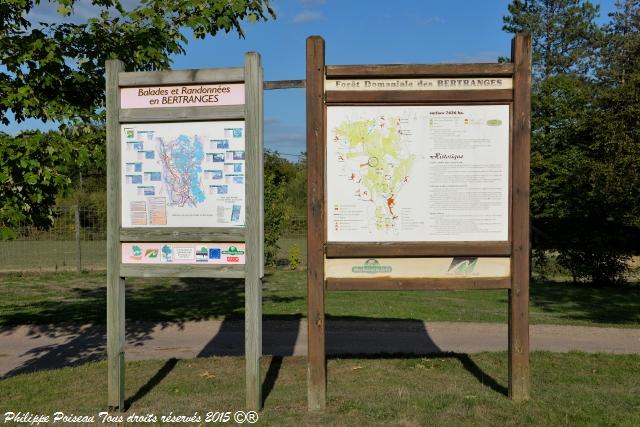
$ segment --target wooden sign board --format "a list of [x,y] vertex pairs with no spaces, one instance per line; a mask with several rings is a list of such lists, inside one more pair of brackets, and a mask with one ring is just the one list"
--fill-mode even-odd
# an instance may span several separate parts
[[259,54],[247,53],[244,67],[197,70],[151,72],[123,72],[123,62],[111,59],[106,64],[108,197],[108,270],[107,303],[109,406],[124,410],[124,366],[125,324],[124,320],[125,282],[126,277],[192,277],[245,279],[246,367],[247,407],[255,411],[261,407],[259,361],[261,354],[261,280],[263,276],[263,80]]
[[324,290],[508,289],[509,297],[509,395],[517,401],[529,396],[528,340],[529,190],[531,37],[519,34],[513,41],[512,62],[499,64],[373,65],[326,66],[324,60],[324,41],[319,37],[310,37],[307,42],[308,264],[309,410],[323,410],[326,400],[326,374],[324,304]]

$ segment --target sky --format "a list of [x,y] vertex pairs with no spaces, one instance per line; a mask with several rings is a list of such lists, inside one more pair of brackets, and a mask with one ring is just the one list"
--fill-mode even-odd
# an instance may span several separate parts
[[[202,40],[189,39],[185,55],[172,57],[174,69],[229,67],[243,66],[245,52],[253,51],[261,53],[265,80],[292,80],[305,78],[306,38],[312,35],[319,35],[325,39],[326,65],[349,64],[446,63],[495,62],[499,56],[509,56],[512,35],[502,31],[502,17],[507,14],[508,0],[271,0],[276,16],[275,20],[244,24],[245,39],[240,39],[236,33],[222,34]],[[305,149],[305,89],[267,90],[265,96],[265,147],[288,156],[292,160]],[[31,120],[25,123],[0,127],[0,131],[14,134],[22,129],[51,127]],[[608,13],[614,10],[615,0],[592,1],[600,6],[600,22],[606,21]],[[55,8],[45,4],[36,13],[34,19],[55,18]],[[81,0],[76,7],[76,13],[81,19],[92,15],[92,9],[86,6],[88,0]]]

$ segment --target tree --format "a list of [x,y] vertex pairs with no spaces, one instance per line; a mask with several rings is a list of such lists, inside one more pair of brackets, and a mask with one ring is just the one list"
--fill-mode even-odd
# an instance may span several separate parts
[[285,223],[286,209],[285,201],[286,188],[281,185],[276,185],[276,174],[272,171],[265,168],[264,181],[264,208],[265,212],[264,223],[264,241],[265,265],[273,265],[277,262],[278,242],[282,234],[282,228]]
[[559,262],[570,270],[575,279],[587,278],[599,283],[622,281],[626,269],[626,259],[639,235],[630,218],[637,218],[638,155],[631,138],[618,136],[626,127],[619,118],[621,112],[612,102],[611,87],[596,80],[600,46],[613,44],[594,23],[598,8],[587,1],[569,0],[514,0],[509,7],[511,15],[504,18],[504,30],[512,32],[527,30],[533,34],[534,81],[532,99],[532,146],[531,205],[535,248],[559,250]]
[[264,168],[265,186],[264,190],[265,222],[265,256],[267,264],[274,264],[277,260],[278,241],[283,236],[283,226],[295,216],[305,215],[306,209],[306,161],[304,157],[299,163],[293,163],[280,156],[277,151],[273,152],[267,150],[265,154]]
[[640,0],[617,0],[616,5],[616,11],[610,14],[611,22],[604,27],[604,39],[601,45],[601,58],[599,72],[599,76],[603,82],[612,86],[625,85],[630,74],[637,73],[640,68]]
[[53,208],[58,194],[68,191],[71,184],[71,177],[78,168],[91,168],[103,163],[105,154],[101,151],[102,145],[96,144],[95,137],[101,133],[88,133],[80,136],[67,132],[50,131],[45,133],[36,131],[23,133],[16,138],[0,132],[0,240],[16,236],[14,230],[24,224],[32,224],[42,228],[50,227],[54,218]]
[[[127,70],[152,70],[169,68],[171,55],[184,53],[187,40],[185,33],[189,31],[198,39],[221,32],[237,31],[240,36],[244,36],[241,24],[243,19],[254,22],[275,16],[267,0],[188,0],[184,1],[144,0],[128,11],[119,0],[90,0],[100,12],[99,16],[80,23],[39,23],[34,25],[25,18],[40,0],[7,0],[0,5],[0,53],[2,68],[0,72],[0,120],[7,125],[9,119],[6,112],[12,111],[17,122],[29,117],[50,121],[85,123],[102,120],[104,103],[104,64],[106,59],[117,57],[124,61]],[[76,0],[48,0],[59,5],[58,11],[63,16],[71,16]]]
[[[92,151],[97,160],[104,157],[104,131],[101,127],[104,121],[104,66],[106,59],[117,58],[123,60],[128,71],[166,69],[170,64],[170,55],[184,54],[188,31],[198,39],[221,32],[236,31],[240,37],[245,36],[241,26],[243,20],[255,22],[275,16],[267,0],[142,0],[134,8],[126,9],[119,0],[91,0],[91,4],[100,12],[97,17],[81,22],[30,22],[26,17],[42,0],[5,0],[0,5],[0,122],[8,125],[11,114],[19,122],[29,118],[60,122],[60,133],[27,133],[14,138],[4,134],[0,138],[0,153],[2,172],[0,180],[3,190],[0,223],[8,237],[8,229],[19,223],[32,223],[44,227],[50,223],[52,208],[57,193],[68,188],[72,176],[89,163],[81,163],[80,149]],[[76,0],[47,0],[58,5],[60,16],[65,17],[72,15]],[[48,158],[39,157],[44,153],[48,154]],[[87,141],[95,145],[92,149]]]
[[503,30],[512,33],[527,31],[532,34],[534,79],[538,82],[542,81],[554,75],[567,74],[586,75],[593,63],[599,31],[594,19],[598,16],[599,7],[588,1],[578,0],[513,0],[508,7],[509,15],[503,17],[504,25]]

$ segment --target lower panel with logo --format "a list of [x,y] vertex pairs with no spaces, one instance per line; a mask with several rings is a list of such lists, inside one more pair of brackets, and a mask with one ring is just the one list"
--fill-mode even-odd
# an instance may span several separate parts
[[177,264],[204,264],[245,265],[246,248],[244,243],[205,243],[201,242],[193,243],[176,242],[172,243],[152,243],[147,242],[143,243],[122,243],[122,264],[162,264],[166,265]]
[[375,258],[325,259],[325,278],[374,278],[378,277],[395,278],[414,278],[418,277],[435,278],[470,277],[478,278],[487,277],[497,278],[502,277],[510,277],[510,258],[478,257],[442,257],[438,258]]

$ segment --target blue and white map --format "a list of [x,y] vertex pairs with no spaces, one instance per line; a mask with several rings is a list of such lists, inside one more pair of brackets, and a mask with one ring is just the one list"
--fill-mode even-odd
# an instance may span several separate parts
[[196,207],[206,199],[202,186],[202,165],[204,158],[204,151],[200,137],[196,136],[180,135],[177,139],[165,140],[159,137],[159,155],[163,170],[164,181],[167,192],[169,205],[181,207],[186,206]]
[[133,124],[123,125],[121,131],[121,178],[123,227],[167,226],[176,227],[223,227],[244,225],[245,197],[245,161],[244,122],[240,121],[221,122],[168,123],[154,124]]

